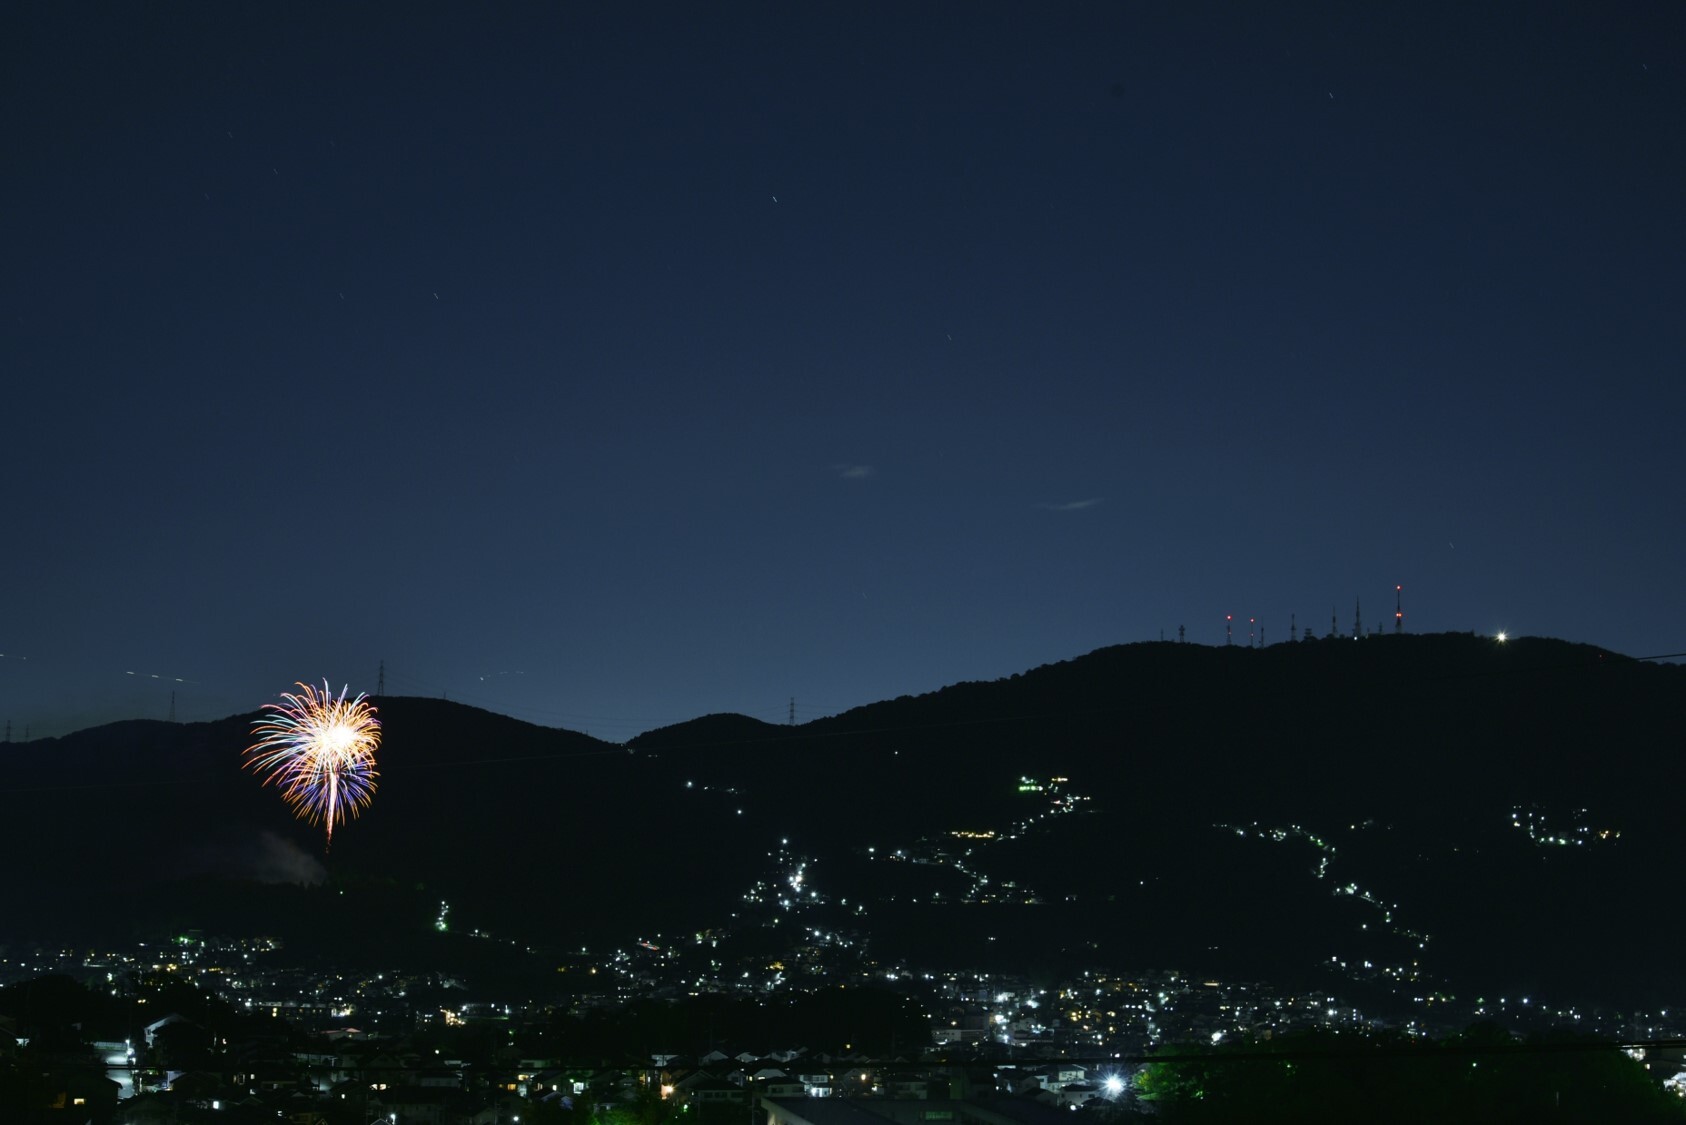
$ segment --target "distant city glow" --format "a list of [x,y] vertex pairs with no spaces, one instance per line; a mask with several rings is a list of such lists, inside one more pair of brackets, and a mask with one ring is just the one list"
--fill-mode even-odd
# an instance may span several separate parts
[[298,682],[302,694],[282,693],[282,703],[264,704],[267,713],[254,724],[255,743],[246,750],[246,767],[265,777],[264,784],[275,783],[297,817],[311,824],[324,826],[329,847],[335,825],[355,816],[371,802],[376,786],[375,752],[379,743],[379,725],[373,705],[361,694],[348,701],[346,686],[336,698],[325,680],[320,695],[314,687]]

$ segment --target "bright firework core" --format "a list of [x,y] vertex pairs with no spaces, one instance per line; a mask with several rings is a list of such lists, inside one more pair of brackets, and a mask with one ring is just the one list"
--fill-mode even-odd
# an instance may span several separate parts
[[344,754],[351,749],[359,736],[357,729],[342,723],[338,723],[322,731],[320,737],[324,746],[337,755]]
[[264,784],[275,783],[300,820],[324,826],[330,848],[334,825],[354,817],[371,802],[376,786],[375,751],[379,743],[379,725],[373,705],[361,694],[348,702],[346,686],[336,698],[325,680],[320,695],[314,687],[299,682],[300,694],[282,693],[283,702],[263,705],[267,713],[254,724],[255,743],[246,750],[246,766],[264,777]]

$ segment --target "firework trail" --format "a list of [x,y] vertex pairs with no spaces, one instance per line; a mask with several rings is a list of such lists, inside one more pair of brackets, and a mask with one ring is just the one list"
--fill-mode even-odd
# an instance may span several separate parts
[[281,693],[282,703],[264,704],[267,713],[254,723],[253,734],[257,741],[245,751],[245,766],[264,777],[264,785],[274,783],[297,817],[313,825],[324,824],[330,849],[334,826],[358,815],[372,800],[376,787],[375,751],[379,743],[379,725],[373,705],[361,694],[348,701],[345,686],[336,698],[325,680],[320,695],[312,685],[297,683],[303,694]]

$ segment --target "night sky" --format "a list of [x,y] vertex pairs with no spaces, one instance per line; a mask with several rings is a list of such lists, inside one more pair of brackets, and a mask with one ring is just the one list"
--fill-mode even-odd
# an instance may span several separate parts
[[9,10],[0,29],[1,296],[0,718],[37,737],[130,715],[203,719],[254,709],[301,679],[394,694],[440,695],[614,740],[711,711],[799,720],[1163,635],[1222,644],[1225,613],[1258,618],[1273,645],[1299,627],[1389,621],[1402,583],[1409,630],[1544,633],[1641,656],[1686,649],[1686,506],[1681,497],[1686,370],[1686,6],[1612,5],[781,4],[311,5],[38,4]]

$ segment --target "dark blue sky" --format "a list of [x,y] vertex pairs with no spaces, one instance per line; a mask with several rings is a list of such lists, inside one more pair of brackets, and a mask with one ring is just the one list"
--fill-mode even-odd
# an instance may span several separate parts
[[34,5],[5,17],[0,212],[5,498],[0,559],[0,717],[40,735],[129,714],[205,719],[254,708],[302,678],[371,691],[384,659],[389,693],[438,694],[613,739],[713,710],[802,719],[1161,635],[1221,644],[1225,613],[1259,617],[1272,644],[1299,626],[1391,617],[1394,583],[1404,583],[1409,628],[1551,634],[1642,655],[1686,649],[1686,525],[1679,438],[1686,415],[1686,9],[1678,5],[1295,5],[1291,14],[1194,5],[779,5],[287,6]]

